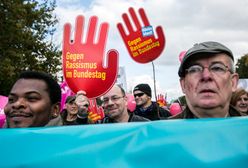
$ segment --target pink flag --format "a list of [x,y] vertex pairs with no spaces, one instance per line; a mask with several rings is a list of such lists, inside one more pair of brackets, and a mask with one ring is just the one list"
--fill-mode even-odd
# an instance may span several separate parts
[[60,84],[62,94],[61,105],[61,109],[62,111],[65,107],[65,103],[67,96],[75,95],[74,94],[70,89],[65,81],[64,82]]
[[1,96],[0,94],[0,128],[2,128],[2,127],[5,122],[5,117],[6,119],[4,112],[4,108],[8,101],[8,97],[4,96]]

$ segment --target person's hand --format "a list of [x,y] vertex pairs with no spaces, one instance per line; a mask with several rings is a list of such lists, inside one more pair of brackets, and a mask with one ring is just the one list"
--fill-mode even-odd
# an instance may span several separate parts
[[75,102],[79,108],[79,109],[83,109],[86,105],[89,106],[89,100],[86,95],[86,92],[81,90],[77,92]]
[[[108,23],[102,23],[100,26],[99,33],[96,29],[97,22],[98,18],[95,16],[91,17],[89,21],[88,31],[86,35],[86,40],[84,43],[82,39],[84,35],[83,33],[84,25],[84,16],[81,15],[76,18],[75,37],[73,41],[70,34],[71,32],[71,28],[70,24],[66,23],[64,27],[63,44],[63,68],[64,76],[68,85],[74,93],[80,90],[86,91],[88,98],[93,98],[98,97],[108,91],[108,89],[112,86],[116,79],[118,71],[118,52],[115,50],[109,50],[105,56],[105,51],[106,43],[108,28]],[[95,43],[95,35],[97,31],[99,35]],[[106,64],[105,62],[105,58],[106,56]]]
[[[141,24],[139,21],[137,16],[133,8],[129,8],[129,12],[132,18],[133,22],[136,27],[133,30],[131,23],[130,19],[129,19],[127,14],[125,12],[122,16],[123,19],[128,31],[126,35],[122,24],[120,23],[117,24],[117,27],[126,46],[130,55],[136,62],[143,63],[147,63],[157,58],[161,53],[162,52],[165,45],[165,37],[161,26],[156,27],[156,31],[158,38],[156,39],[154,35],[143,37],[141,29],[142,29]],[[150,26],[150,24],[143,8],[139,8],[139,13],[145,27]],[[144,49],[147,47],[148,45],[148,49]]]

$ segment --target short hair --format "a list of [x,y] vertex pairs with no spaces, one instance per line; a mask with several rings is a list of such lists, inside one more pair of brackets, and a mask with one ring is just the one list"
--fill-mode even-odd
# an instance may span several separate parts
[[237,102],[241,96],[246,94],[247,96],[248,94],[248,93],[245,89],[241,88],[237,89],[232,95],[232,96],[230,104],[234,106],[235,106]]
[[118,84],[115,86],[119,87],[123,96],[126,96],[125,90],[119,85]]
[[58,102],[61,102],[61,89],[58,83],[54,80],[52,76],[44,72],[34,71],[25,71],[21,72],[17,80],[22,79],[34,79],[41,80],[45,82],[47,86],[47,90],[50,98],[51,103],[54,104]]

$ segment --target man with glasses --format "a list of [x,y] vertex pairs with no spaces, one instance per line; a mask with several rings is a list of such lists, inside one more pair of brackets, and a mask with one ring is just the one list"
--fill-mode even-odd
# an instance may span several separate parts
[[129,112],[127,108],[127,97],[125,93],[124,89],[117,85],[114,85],[109,92],[104,95],[103,98],[103,106],[106,117],[102,120],[102,123],[117,123],[128,122],[132,122],[149,121],[148,119],[138,116],[133,113]]
[[237,73],[234,72],[234,68],[233,55],[230,49],[223,45],[217,42],[204,42],[202,43],[196,44],[190,49],[186,53],[181,63],[178,73],[180,78],[180,82],[182,90],[186,97],[187,106],[185,110],[181,113],[175,116],[171,117],[172,119],[189,118],[219,118],[235,116],[240,116],[240,113],[230,106],[230,102],[232,94],[236,89],[239,77]]
[[136,103],[136,108],[134,112],[135,114],[149,119],[150,120],[156,120],[165,119],[172,115],[170,113],[170,112],[160,107],[159,106],[157,103],[152,101],[151,98],[151,89],[149,85],[147,84],[139,84],[134,88],[133,93]]

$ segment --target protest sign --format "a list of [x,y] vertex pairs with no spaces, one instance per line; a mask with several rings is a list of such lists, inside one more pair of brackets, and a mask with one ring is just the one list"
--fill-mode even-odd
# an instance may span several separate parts
[[130,19],[128,18],[128,14],[126,13],[123,14],[122,17],[127,28],[128,32],[126,33],[125,33],[123,25],[120,23],[117,24],[117,27],[120,33],[126,47],[130,55],[133,60],[139,63],[147,63],[152,61],[159,57],[163,50],[165,46],[165,38],[162,27],[158,26],[156,29],[156,31],[158,38],[155,38],[155,34],[154,33],[153,28],[150,24],[148,19],[143,8],[139,9],[140,18],[141,18],[144,26],[142,28],[142,23],[140,23],[136,14],[133,8],[132,7],[128,9],[132,19],[133,23],[134,21],[135,28],[132,27]]
[[81,90],[85,91],[87,93],[87,97],[92,98],[98,97],[102,95],[108,91],[112,86],[117,78],[118,68],[118,52],[115,50],[109,50],[105,57],[105,49],[108,30],[108,23],[103,23],[100,25],[99,34],[97,42],[95,42],[95,37],[97,21],[98,20],[97,16],[92,16],[89,21],[89,24],[85,43],[83,40],[84,16],[80,15],[76,19],[75,33],[74,34],[75,38],[72,40],[70,35],[71,31],[71,26],[68,22],[64,27],[63,52],[63,71],[64,77],[67,83],[71,90],[75,93]]

